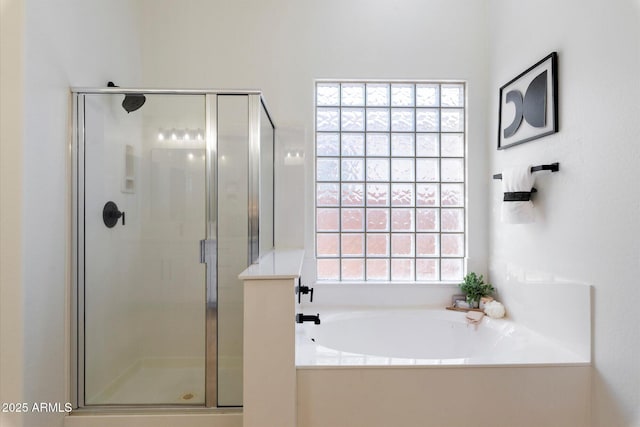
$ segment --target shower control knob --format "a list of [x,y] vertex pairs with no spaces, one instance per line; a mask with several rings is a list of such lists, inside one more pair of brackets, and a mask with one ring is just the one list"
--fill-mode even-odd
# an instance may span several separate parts
[[122,225],[125,226],[125,212],[121,212],[113,201],[109,201],[104,205],[103,212],[103,221],[106,227],[113,228],[117,223],[120,218],[122,218]]

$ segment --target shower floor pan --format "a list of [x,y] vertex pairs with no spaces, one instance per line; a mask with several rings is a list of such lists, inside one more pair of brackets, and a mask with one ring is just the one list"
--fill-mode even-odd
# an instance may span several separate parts
[[88,405],[138,405],[142,404],[187,405],[203,405],[205,400],[204,369],[204,360],[200,359],[180,358],[149,358],[138,360],[99,394],[87,401]]

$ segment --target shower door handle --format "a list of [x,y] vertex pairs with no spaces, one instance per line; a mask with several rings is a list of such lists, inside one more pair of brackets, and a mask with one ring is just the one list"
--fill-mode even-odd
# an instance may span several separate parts
[[211,262],[211,255],[215,255],[215,239],[204,239],[199,241],[200,249],[200,263],[205,264]]

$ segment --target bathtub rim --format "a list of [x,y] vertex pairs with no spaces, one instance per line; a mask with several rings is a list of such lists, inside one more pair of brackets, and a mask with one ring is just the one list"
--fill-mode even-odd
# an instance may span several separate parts
[[[518,274],[496,287],[495,298],[505,305],[508,318],[543,336],[557,341],[589,363],[594,360],[593,347],[593,321],[595,315],[593,305],[594,294],[593,287],[590,283],[562,278],[545,276],[535,279],[524,279]],[[425,282],[406,282],[398,283],[353,281],[355,282],[317,282],[311,285],[316,287],[313,304],[303,295],[302,304],[297,304],[297,310],[314,314],[327,306],[346,310],[384,308],[414,308],[431,307],[442,308],[451,305],[452,296],[461,293],[456,283]]]
[[[383,369],[462,368],[522,367],[577,366],[593,366],[590,352],[585,355],[577,353],[559,341],[542,335],[535,330],[516,322],[507,316],[501,319],[493,319],[485,316],[480,327],[484,326],[496,329],[514,327],[528,334],[541,337],[550,344],[575,359],[568,361],[512,362],[456,362],[467,358],[433,359],[380,356],[344,351],[324,346],[318,343],[301,342],[309,337],[308,330],[314,326],[305,324],[296,326],[296,355],[295,359],[296,369]],[[437,316],[443,314],[448,317],[458,315],[463,316],[464,312],[451,311],[439,306],[428,305],[402,306],[389,306],[375,307],[358,305],[354,306],[343,305],[337,306],[318,306],[314,307],[322,319],[323,312],[328,316],[341,318],[344,314],[347,318],[353,315],[359,317],[377,313],[382,314],[394,311],[417,311],[434,312]],[[340,361],[340,364],[311,364],[308,357],[301,355],[305,347],[323,348],[331,352],[347,353],[347,357],[357,358],[366,357],[393,359],[398,364],[359,364]],[[462,318],[460,323],[464,323],[464,318]]]

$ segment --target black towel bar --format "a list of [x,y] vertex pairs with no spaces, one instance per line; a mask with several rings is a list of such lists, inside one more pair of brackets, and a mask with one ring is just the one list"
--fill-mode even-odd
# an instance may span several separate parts
[[[531,167],[531,173],[539,171],[548,170],[552,172],[556,172],[559,171],[559,164],[558,162],[546,165],[540,165]],[[493,174],[493,179],[502,179],[502,174],[495,174],[494,176]]]

